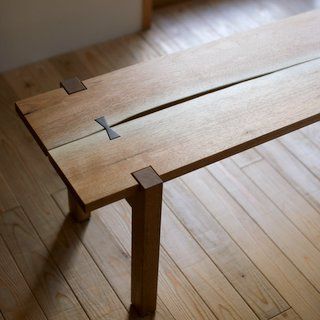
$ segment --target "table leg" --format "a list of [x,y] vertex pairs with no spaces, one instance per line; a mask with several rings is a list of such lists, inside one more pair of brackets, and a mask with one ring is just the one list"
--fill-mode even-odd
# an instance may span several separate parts
[[139,183],[140,187],[135,196],[130,199],[130,203],[132,207],[132,255],[131,294],[132,304],[138,312],[142,316],[155,311],[156,307],[157,295],[158,271],[159,259],[160,235],[161,217],[162,193],[163,185],[162,181],[155,171],[150,167],[134,172],[133,175]]
[[92,213],[84,211],[79,205],[77,201],[72,194],[68,191],[69,210],[70,213],[73,218],[78,222],[82,222],[90,219],[90,215]]

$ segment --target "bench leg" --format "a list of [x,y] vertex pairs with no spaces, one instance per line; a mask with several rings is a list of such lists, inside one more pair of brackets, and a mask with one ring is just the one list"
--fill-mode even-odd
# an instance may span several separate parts
[[70,213],[74,220],[78,222],[82,222],[88,220],[89,220],[91,212],[85,212],[79,205],[77,201],[72,194],[68,191],[69,210]]
[[161,179],[151,167],[147,167],[132,174],[140,184],[139,190],[134,197],[129,200],[132,207],[132,256],[131,291],[131,299],[134,307],[141,316],[154,312],[156,308],[158,275],[159,254],[160,240],[161,211],[162,199],[162,192],[163,184]]

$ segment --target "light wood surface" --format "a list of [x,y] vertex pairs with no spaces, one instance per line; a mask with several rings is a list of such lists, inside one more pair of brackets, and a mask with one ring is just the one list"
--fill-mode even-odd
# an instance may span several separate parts
[[[289,0],[280,1],[274,0],[225,0],[219,1],[197,0],[155,10],[153,27],[145,32],[56,57],[0,75],[0,169],[2,182],[0,195],[1,211],[14,222],[11,205],[21,205],[26,216],[39,236],[37,243],[43,243],[52,257],[52,264],[56,265],[90,319],[141,319],[130,311],[131,211],[125,200],[100,209],[93,214],[89,223],[77,224],[68,219],[68,194],[63,183],[14,112],[14,102],[56,88],[61,80],[78,75],[82,80],[123,67],[197,45],[239,32],[319,6],[319,1]],[[300,252],[300,240],[293,241],[285,253],[279,249],[280,242],[267,234],[230,194],[205,168],[165,184],[164,190],[166,223],[162,232],[160,255],[158,304],[156,314],[145,319],[167,320],[222,319],[249,319],[253,311],[260,320],[301,319],[320,320],[320,294],[294,263],[295,247]],[[290,144],[288,139],[278,139],[232,157],[245,173],[281,211],[284,216],[313,244],[318,230],[316,214],[320,212],[320,182],[315,173],[318,167],[313,161],[311,141],[319,147],[319,122],[298,131],[308,139],[293,135],[296,144]],[[47,319],[35,297],[36,289],[27,283],[1,235],[0,292],[0,314],[5,320],[30,319]],[[68,312],[68,304],[60,304],[61,314],[54,312],[59,310],[48,304],[47,309],[52,311],[51,317],[57,319]],[[20,232],[15,232],[17,242],[24,243],[25,236]],[[171,244],[178,238],[182,241],[177,248]],[[184,183],[191,193],[186,193],[180,182]],[[264,202],[263,212],[268,211],[268,203]],[[34,254],[27,261],[36,263]],[[76,319],[71,313],[66,319]],[[64,217],[56,203],[64,210]],[[260,220],[268,217],[261,213]],[[32,252],[31,245],[25,252]],[[304,151],[298,153],[296,147]],[[42,275],[37,272],[36,279]],[[287,305],[291,308],[284,312]],[[52,194],[57,202],[52,201]]]
[[87,90],[69,96],[63,89],[55,90],[17,103],[19,112],[42,147],[48,150],[102,130],[94,120],[104,115],[111,126],[152,109],[161,108],[179,101],[241,81],[283,68],[311,59],[318,58],[320,49],[319,35],[314,30],[320,29],[320,11],[315,11],[251,31],[242,35],[238,35],[167,57],[159,58],[141,65],[132,66],[124,69],[84,81]]
[[122,137],[110,142],[104,131],[65,145],[50,151],[50,159],[69,187],[73,188],[86,210],[92,210],[98,207],[132,195],[138,184],[130,173],[151,165],[164,181],[168,180],[257,145],[320,119],[318,99],[320,72],[320,59],[302,64],[253,80],[186,102],[114,127],[115,131]]

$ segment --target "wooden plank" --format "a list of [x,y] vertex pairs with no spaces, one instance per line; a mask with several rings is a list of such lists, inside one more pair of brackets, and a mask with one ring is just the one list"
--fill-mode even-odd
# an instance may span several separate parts
[[18,206],[19,204],[17,200],[12,191],[5,180],[2,174],[0,169],[0,213]]
[[160,240],[161,217],[162,201],[163,182],[154,170],[149,166],[133,173],[133,175],[139,184],[139,190],[135,196],[131,199],[132,213],[132,250],[131,291],[132,303],[141,316],[155,312],[157,301],[158,271],[159,262]]
[[212,176],[206,169],[201,169],[182,177],[184,181],[221,225],[261,271],[289,304],[304,319],[316,320],[320,318],[320,294],[265,233],[259,227],[255,222],[217,181]]
[[[261,319],[269,319],[274,316],[285,310],[289,307],[286,302],[272,286],[272,285],[217,222],[195,196],[180,179],[176,179],[165,184],[164,200],[166,203],[188,230],[195,239],[232,285],[257,315]],[[176,242],[171,241],[175,246]]]
[[232,158],[237,165],[241,168],[243,168],[249,165],[258,161],[262,160],[262,158],[254,149],[250,149],[235,155]]
[[[128,311],[131,305],[130,288],[131,262],[130,255],[131,249],[127,252],[125,248],[119,243],[118,239],[113,236],[101,220],[98,213],[91,216],[89,224],[75,224],[77,234],[81,236],[82,241],[101,270],[127,309]],[[162,301],[160,296],[155,314],[146,318],[146,319],[165,320],[172,320],[174,319],[167,307],[171,307],[170,304],[165,305]],[[53,197],[65,215],[69,215],[68,200],[68,192],[64,189],[54,194]],[[170,287],[164,289],[164,290],[171,300],[175,300],[173,291]],[[180,314],[175,313],[175,319],[185,319],[185,315],[182,311]],[[122,225],[122,220],[117,221],[117,225]],[[108,212],[112,211],[112,207],[108,207]],[[127,234],[130,241],[130,233]],[[117,215],[116,211],[113,215]]]
[[320,253],[312,244],[288,219],[260,189],[256,187],[248,177],[229,159],[224,159],[223,165],[219,164],[208,167],[210,171],[256,222],[287,256],[314,286],[320,291],[320,270],[318,267],[320,264]]
[[320,150],[317,145],[310,140],[300,131],[296,131],[288,135],[283,136],[280,140],[293,155],[298,159],[320,180]]
[[320,250],[320,216],[316,209],[309,204],[300,193],[299,193],[271,166],[265,161],[260,161],[259,163],[255,163],[243,169],[246,174],[277,206],[294,224],[314,246]]
[[81,205],[89,211],[116,200],[129,197],[137,189],[137,183],[131,175],[132,172],[151,165],[164,181],[168,180],[203,166],[222,159],[291,131],[320,119],[318,99],[320,72],[320,59],[303,64],[251,81],[246,82],[140,118],[112,128],[122,137],[111,141],[106,136],[106,132],[100,132],[50,151],[50,158],[59,173],[70,188],[79,196]]
[[[241,318],[250,319],[255,319],[255,316],[236,292],[221,274],[220,272],[202,251],[197,244],[192,241],[190,237],[183,229],[167,207],[164,205],[163,212],[162,233],[162,244],[165,250],[161,252],[159,282],[159,295],[170,309],[175,318],[181,318],[181,311],[186,312],[187,318],[191,317],[195,318],[200,316],[199,312],[200,308],[195,305],[194,297],[190,300],[191,296],[198,294],[190,292],[189,284],[183,280],[177,271],[169,271],[167,261],[173,260],[182,271],[202,298],[218,318],[235,319]],[[122,201],[96,211],[104,222],[121,240],[126,249],[130,250],[130,228],[131,216],[130,209]],[[175,298],[168,296],[168,292],[171,292],[173,288],[175,292]],[[176,284],[172,287],[167,285],[172,281]],[[171,258],[167,257],[166,251],[170,254]]]
[[24,99],[58,88],[59,84],[61,80],[61,76],[57,70],[49,60],[44,60],[38,62],[5,72],[2,75],[5,80],[12,89],[16,95],[16,99],[11,101],[11,108],[15,107],[14,106],[14,102],[18,99]]
[[[240,31],[235,28],[235,21],[233,20],[231,25],[229,20],[230,11],[238,4],[230,2],[230,5],[219,6],[218,2],[214,4],[214,8],[210,7],[207,2],[183,2],[173,7],[158,10],[155,22],[152,29],[148,32],[141,35],[159,52],[169,54],[193,45],[194,40],[197,44],[209,42],[217,39],[221,37],[213,28],[217,28],[217,21],[221,20],[221,26],[228,31],[228,35]],[[246,166],[253,162],[261,160],[261,157],[254,150],[250,149],[246,151],[236,155],[233,158],[240,167]],[[253,11],[255,16],[259,13],[255,3],[250,2],[250,6],[245,5],[245,3],[241,3],[240,9],[245,8],[245,19],[240,20],[239,25],[249,21],[248,16],[248,12]],[[250,22],[250,28],[257,27],[257,23]],[[168,15],[168,19],[158,19],[164,15]],[[165,32],[157,28],[157,23]],[[210,17],[206,22],[206,13]],[[171,18],[174,13],[174,20]]]
[[302,129],[302,132],[315,144],[320,148],[320,123],[315,123],[315,124],[308,126]]
[[191,236],[181,224],[168,207],[164,204],[163,209],[163,232],[162,243],[164,248],[183,272],[202,298],[211,309],[217,317],[219,319],[258,319],[257,315],[255,314],[224,276],[214,263]]
[[106,116],[111,126],[126,119],[154,108],[163,107],[225,86],[312,59],[319,57],[319,43],[318,34],[312,31],[320,28],[319,11],[315,11],[251,31],[240,36],[236,36],[208,44],[200,48],[191,49],[185,52],[157,59],[138,66],[132,66],[116,72],[83,81],[88,90],[69,96],[60,90],[47,93],[18,103],[18,109],[21,115],[26,119],[45,148],[49,149],[80,138],[101,130],[99,126],[94,122],[95,118]]
[[19,319],[30,320],[45,320],[47,319],[33,295],[8,250],[1,236],[0,237],[0,290],[1,294],[0,305],[0,309],[6,320],[15,320]]
[[[186,277],[177,266],[174,260],[170,257],[166,251],[161,248],[160,253],[158,295],[163,302],[168,308],[176,320],[180,320],[186,319],[190,320],[195,319],[216,319],[215,316]],[[107,227],[119,240],[130,257],[131,249],[131,211],[129,206],[124,200],[98,210],[96,212]],[[165,225],[162,222],[162,227]],[[164,235],[163,228],[162,235]],[[218,295],[213,296],[218,297]]]
[[30,223],[24,214],[21,208],[17,208],[14,210],[8,211],[0,216],[0,232],[10,251],[16,263],[41,307],[48,319],[88,319],[88,318],[68,285],[56,265],[51,258],[49,253],[41,241]]
[[[130,279],[131,231],[131,209],[125,200],[97,210],[92,216],[89,224],[85,231],[84,241],[99,266],[108,277],[113,286],[126,305],[130,305],[129,285]],[[158,289],[159,301],[158,308],[156,314],[156,319],[169,319],[167,308],[176,320],[210,319],[215,319],[215,316],[201,298],[197,292],[173,261],[164,250],[160,250],[159,279]],[[67,213],[68,208],[65,205],[67,199],[66,193],[59,195],[59,202]],[[211,299],[216,302],[215,298],[220,296],[215,294]],[[228,301],[223,300],[223,305],[228,305]],[[84,229],[78,224],[79,231]],[[114,243],[114,239],[118,239],[119,243]],[[109,235],[113,233],[113,237]]]
[[[0,121],[0,125],[1,135],[5,136],[2,147],[7,148],[11,145],[19,146],[17,149],[19,156],[24,162],[29,172],[33,174],[47,189],[50,192],[55,192],[61,189],[64,185],[60,178],[50,164],[47,158],[43,154],[39,148],[17,116],[14,110],[14,102],[17,98],[22,96],[23,92],[18,95],[15,92],[20,90],[19,80],[15,87],[11,87],[7,82],[3,76],[0,76],[0,110],[1,114]],[[21,78],[20,81],[24,81]]]
[[256,148],[259,152],[281,175],[317,209],[320,213],[320,181],[298,160],[278,141],[271,141]]
[[19,201],[44,244],[51,254],[52,258],[58,267],[84,309],[90,318],[105,318],[112,317],[115,319],[127,319],[127,312],[109,284],[83,245],[79,237],[75,234],[73,225],[69,220],[64,218],[59,209],[43,185],[34,176],[30,174],[24,163],[19,156],[16,149],[16,145],[7,144],[5,137],[1,136],[0,130],[0,148],[7,151],[0,153],[0,167],[6,169],[1,172],[15,195],[19,197]]
[[290,308],[290,309],[284,312],[273,318],[271,319],[274,320],[300,320],[302,319],[294,310]]

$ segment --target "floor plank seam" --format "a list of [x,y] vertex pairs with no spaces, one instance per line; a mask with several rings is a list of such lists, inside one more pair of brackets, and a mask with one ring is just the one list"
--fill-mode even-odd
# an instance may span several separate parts
[[[302,196],[309,205],[313,207],[313,209],[319,213],[320,215],[320,213],[319,209],[315,206],[314,205],[309,199],[305,197],[304,193],[299,190],[292,182],[287,179],[283,173],[279,170],[278,169],[268,157],[264,157],[263,156],[257,148],[255,146],[255,151],[262,157],[264,158],[267,163],[285,180],[286,180],[289,185],[298,193]],[[317,180],[320,182],[320,179],[315,176],[308,168],[289,151],[288,148],[281,143],[282,146],[289,152],[291,156],[295,158],[297,162],[298,162]],[[278,139],[277,140],[279,143]]]
[[284,314],[290,310],[292,309],[292,310],[294,309],[290,306],[289,308],[272,317],[267,320],[272,320],[278,317],[283,314]]
[[[97,267],[100,273],[102,274],[106,281],[125,309],[125,310],[129,311],[126,307],[122,300],[115,289],[110,282],[99,265],[96,261],[92,255],[90,251],[82,240],[79,236],[77,231],[72,225],[72,229],[75,234],[78,238],[81,243],[94,263]],[[53,200],[59,209],[59,210],[65,219],[69,218],[68,217],[64,215],[62,208],[60,208],[60,207],[53,195],[50,196],[54,199]],[[80,302],[79,300],[79,302],[80,304],[84,310],[85,310]],[[86,313],[89,319],[91,319],[87,313],[86,311]]]
[[[122,249],[130,258],[131,261],[131,252],[128,251],[123,245],[121,241],[117,235],[106,225],[104,224],[106,229],[107,229],[114,238],[116,242],[120,245]],[[165,307],[166,305],[159,295],[159,292],[158,295],[158,299],[162,302]],[[168,312],[171,314],[172,318],[175,318],[170,310],[168,308]],[[161,245],[160,245],[163,251],[164,249],[162,245]],[[184,273],[183,276],[185,277]],[[188,278],[187,281],[189,281]],[[170,258],[172,261],[171,257]]]
[[[292,152],[281,140],[282,139],[278,139],[278,141],[292,156],[301,164],[318,180],[320,183],[320,179],[308,166]],[[317,145],[316,148],[318,149]]]
[[[48,319],[48,317],[45,311],[35,295],[32,289],[29,285],[29,284],[16,261],[16,260],[2,234],[0,232],[0,237],[4,244],[11,257],[11,258],[15,265],[17,269],[24,281],[26,286],[28,287],[32,296],[36,302],[39,308],[42,312],[44,317],[47,319]],[[22,207],[21,208],[22,210]]]
[[[313,242],[314,241],[311,241],[297,225],[288,217],[273,199],[267,194],[265,192],[258,184],[256,184],[254,180],[244,171],[243,172],[243,173],[252,183],[257,189],[261,191],[268,200],[281,212],[283,216],[297,231],[298,232],[319,252],[320,255],[320,249],[315,246]],[[236,164],[232,159],[231,160],[232,162]]]
[[[170,206],[170,205],[166,200],[166,199],[165,195],[163,200],[166,204],[169,209],[179,222],[185,231],[196,243],[199,247],[200,249],[208,258],[215,266],[226,280],[237,293],[252,312],[256,315],[259,320],[259,316],[253,309],[242,295],[234,286],[230,280],[226,277],[224,273],[221,269],[214,261],[199,242],[194,236],[188,229],[180,219],[174,212],[174,211]],[[219,319],[217,315],[216,314],[217,319]],[[174,261],[172,257],[170,256],[173,261]],[[183,274],[184,274],[182,270],[180,269]],[[169,255],[168,251],[167,254]],[[185,277],[187,277],[186,274]],[[196,288],[195,289],[197,292]]]
[[[256,225],[260,230],[260,231],[264,233],[265,235],[280,251],[296,269],[305,279],[307,281],[308,281],[311,286],[320,294],[320,289],[317,288],[304,274],[300,269],[300,268],[296,266],[296,265],[292,260],[277,244],[265,231],[254,218],[250,216],[247,211],[239,202],[229,191],[229,190],[222,185],[218,182],[230,196],[242,209],[248,216]],[[216,179],[215,178],[210,171],[206,168],[206,169],[211,175],[214,179]]]
[[[252,264],[263,276],[272,287],[286,303],[289,307],[290,305],[288,302],[282,295],[277,288],[276,289],[270,280],[264,273],[254,262],[248,255],[244,250],[236,241],[233,237],[224,227],[216,217],[212,214],[210,209],[206,206],[190,188],[187,183],[186,183],[181,179],[182,182],[186,187],[194,196],[201,204],[210,215],[215,222],[219,225],[230,238],[232,241],[247,258]],[[246,303],[248,303],[246,301],[238,291],[236,288],[234,288]],[[206,169],[206,166],[205,168],[208,172],[209,170]],[[245,210],[243,211],[247,214]],[[231,196],[229,193],[228,191],[229,196]],[[249,218],[251,218],[250,215]],[[258,227],[261,229],[259,226]]]

